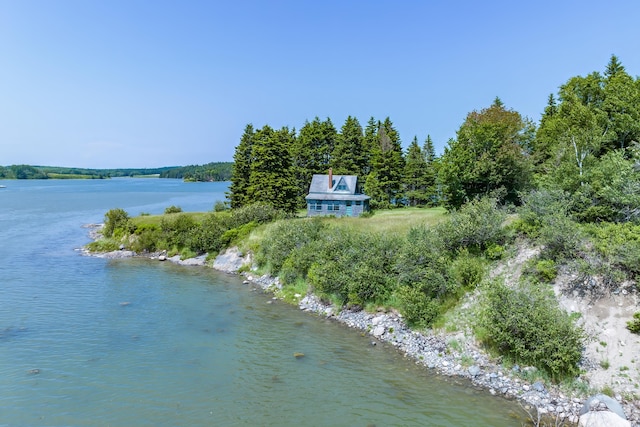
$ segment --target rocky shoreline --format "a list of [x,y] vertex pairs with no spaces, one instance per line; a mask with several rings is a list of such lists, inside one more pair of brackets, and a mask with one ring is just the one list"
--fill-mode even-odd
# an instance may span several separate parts
[[[587,399],[565,395],[555,387],[538,382],[531,384],[518,377],[519,371],[535,370],[535,368],[515,366],[509,371],[493,361],[462,334],[448,336],[436,334],[427,334],[410,330],[398,312],[371,313],[360,310],[345,309],[339,310],[313,295],[300,296],[298,305],[301,310],[338,321],[350,327],[370,334],[374,340],[389,343],[418,363],[443,375],[467,378],[473,385],[487,390],[492,394],[518,400],[531,416],[533,421],[546,417],[556,425],[567,424],[578,424],[587,426],[640,426],[640,409],[631,403],[623,401],[621,395],[614,398],[599,394]],[[229,273],[237,273],[242,266],[252,262],[235,248],[231,248],[216,258],[212,268]],[[253,283],[268,292],[275,292],[282,288],[279,279],[266,275],[258,276],[250,272],[242,272],[246,283]],[[455,342],[455,347],[449,344]]]
[[[374,346],[378,341],[388,343],[416,362],[443,375],[468,379],[476,387],[488,390],[491,394],[518,400],[529,414],[534,424],[543,418],[556,425],[577,424],[587,426],[640,426],[640,408],[618,395],[613,398],[600,394],[588,398],[564,395],[557,387],[539,382],[530,383],[522,379],[519,374],[536,368],[515,366],[509,370],[492,360],[462,333],[450,335],[418,332],[410,330],[398,312],[384,312],[372,313],[361,310],[346,309],[338,310],[313,295],[297,295],[299,308],[304,311],[334,320],[371,335]],[[216,258],[212,266],[215,270],[237,275],[242,266],[252,265],[251,255],[246,256],[233,247]],[[278,279],[267,275],[259,276],[251,271],[239,273],[245,277],[245,283],[255,285],[267,292],[276,292],[282,287]],[[206,265],[206,256],[181,261],[179,256],[169,257],[163,252],[143,255],[152,259],[173,262],[182,265]],[[134,252],[122,250],[94,255],[83,248],[83,254],[112,259],[138,256]],[[90,236],[96,239],[93,228]]]

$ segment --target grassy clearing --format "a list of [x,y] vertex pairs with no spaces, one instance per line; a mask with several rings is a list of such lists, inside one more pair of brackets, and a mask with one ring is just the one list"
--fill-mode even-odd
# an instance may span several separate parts
[[442,221],[447,215],[446,210],[441,207],[436,208],[408,208],[380,211],[376,211],[371,217],[357,218],[348,217],[336,218],[327,218],[326,221],[355,230],[376,232],[381,233],[387,233],[406,234],[413,227],[424,225],[428,226],[432,226]]

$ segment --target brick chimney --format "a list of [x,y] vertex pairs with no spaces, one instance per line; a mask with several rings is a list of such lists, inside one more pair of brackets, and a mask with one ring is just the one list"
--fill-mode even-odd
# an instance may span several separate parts
[[329,173],[328,188],[331,189],[332,189],[333,185],[333,179],[332,168],[329,168]]

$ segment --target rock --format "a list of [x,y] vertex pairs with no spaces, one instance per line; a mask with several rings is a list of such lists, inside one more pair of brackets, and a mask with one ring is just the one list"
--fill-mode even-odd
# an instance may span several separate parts
[[473,365],[468,368],[468,373],[473,377],[475,377],[480,374],[480,369],[477,365]]
[[623,419],[626,420],[626,416],[624,411],[622,407],[619,402],[612,398],[603,394],[598,394],[593,396],[586,400],[584,404],[580,410],[579,415],[583,415],[593,411],[602,403],[607,407],[607,409]]
[[538,392],[542,392],[541,393],[545,391],[545,387],[544,386],[541,382],[537,381],[532,386],[533,389]]
[[40,369],[32,369],[26,372],[30,375],[36,375],[41,373]]
[[305,356],[304,353],[299,352],[295,352],[294,351],[293,356],[298,359],[303,357]]
[[615,413],[607,411],[592,411],[584,414],[579,417],[579,426],[584,427],[631,427],[631,423],[627,420],[622,418]]
[[249,262],[242,256],[243,254],[236,248],[228,248],[225,253],[220,255],[216,257],[213,264],[213,268],[217,270],[230,273],[234,273],[238,271],[244,264]]
[[374,336],[378,337],[382,336],[385,332],[385,330],[384,326],[377,326],[372,332]]
[[158,258],[159,261],[166,261],[167,258],[166,255],[160,255]]

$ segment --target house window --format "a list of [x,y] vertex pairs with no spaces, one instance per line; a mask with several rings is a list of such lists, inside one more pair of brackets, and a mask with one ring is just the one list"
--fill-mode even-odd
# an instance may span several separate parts
[[321,201],[317,200],[311,200],[312,201],[309,201],[308,208],[310,211],[317,210],[315,211],[320,211],[322,210],[322,206]]
[[357,201],[355,202],[356,206],[361,206],[362,204],[362,202],[361,201]]
[[347,191],[348,189],[346,185],[346,184],[343,183],[345,182],[341,182],[336,188],[337,191]]
[[329,201],[327,205],[327,210],[330,211],[339,211],[340,209],[340,203],[335,201],[333,202]]

